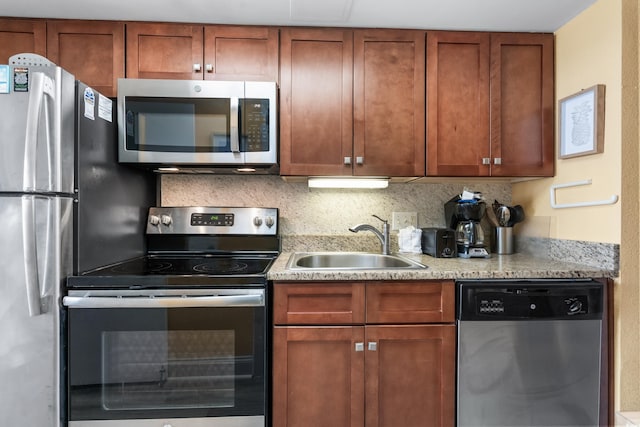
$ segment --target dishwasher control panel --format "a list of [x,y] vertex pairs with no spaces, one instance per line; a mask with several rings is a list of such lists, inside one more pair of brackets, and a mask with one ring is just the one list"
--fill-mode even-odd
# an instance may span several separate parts
[[488,281],[466,281],[457,283],[457,318],[463,320],[550,319],[576,319],[601,318],[602,312],[603,287],[601,283],[594,281],[581,282],[551,281],[528,282]]
[[477,305],[478,313],[484,314],[495,313],[502,314],[505,310],[504,305],[504,301],[499,298],[479,298]]
[[486,315],[496,315],[520,317],[524,316],[528,317],[569,316],[587,314],[589,309],[588,300],[587,296],[583,295],[570,296],[546,295],[529,295],[525,294],[511,295],[497,295],[491,292],[487,295],[481,293],[476,296],[476,313]]

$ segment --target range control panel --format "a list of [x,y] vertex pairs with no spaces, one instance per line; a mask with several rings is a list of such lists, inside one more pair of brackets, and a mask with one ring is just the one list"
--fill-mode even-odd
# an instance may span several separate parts
[[192,213],[191,216],[191,226],[222,226],[229,227],[234,225],[234,218],[236,216],[232,213],[223,214],[217,213]]
[[191,235],[206,234],[243,235],[278,235],[278,208],[215,207],[152,207],[149,211],[146,234],[180,234]]

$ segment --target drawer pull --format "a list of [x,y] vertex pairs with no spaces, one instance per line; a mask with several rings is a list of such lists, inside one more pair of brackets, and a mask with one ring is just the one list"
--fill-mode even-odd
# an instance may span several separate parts
[[375,342],[369,342],[368,345],[368,350],[371,351],[376,351],[377,349],[377,343]]
[[359,342],[355,343],[355,351],[358,352],[363,352],[364,350],[364,343],[362,342]]

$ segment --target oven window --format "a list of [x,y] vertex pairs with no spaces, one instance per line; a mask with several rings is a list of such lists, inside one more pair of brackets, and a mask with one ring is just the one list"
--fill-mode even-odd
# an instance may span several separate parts
[[182,330],[180,331],[103,331],[103,404],[107,410],[154,409],[233,407],[235,392],[235,330],[207,331]]
[[68,314],[68,336],[69,412],[71,420],[229,416],[238,415],[263,415],[265,408],[265,318],[264,307],[226,307],[196,308],[103,308],[99,309],[71,308]]

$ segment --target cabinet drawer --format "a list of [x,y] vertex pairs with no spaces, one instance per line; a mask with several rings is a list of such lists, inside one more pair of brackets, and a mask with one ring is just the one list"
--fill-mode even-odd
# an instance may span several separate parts
[[397,282],[393,283],[377,282],[367,283],[366,324],[380,324],[384,323],[395,324],[434,323],[454,323],[454,284],[450,281],[429,281],[427,282]]
[[274,285],[274,324],[279,325],[290,324],[305,325],[364,324],[365,284],[357,282],[349,283],[345,282],[339,283],[334,282],[318,283],[293,283],[279,282]]

